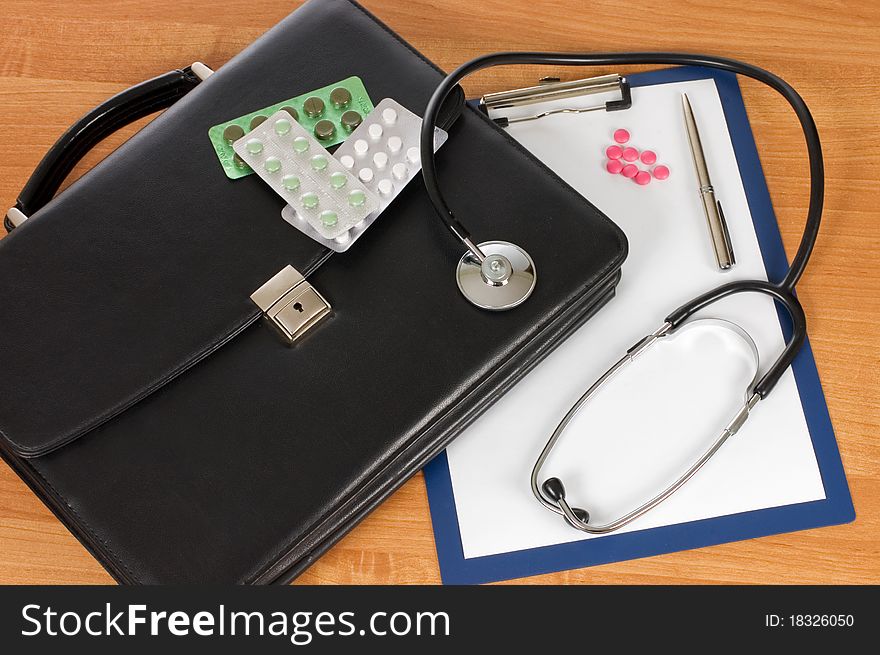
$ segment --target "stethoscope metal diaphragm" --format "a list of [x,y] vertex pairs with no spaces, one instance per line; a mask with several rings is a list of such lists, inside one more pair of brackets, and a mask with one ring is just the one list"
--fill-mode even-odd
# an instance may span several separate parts
[[507,310],[517,306],[526,300],[535,288],[536,280],[536,272],[534,262],[526,251],[514,244],[503,241],[491,241],[478,244],[478,249],[485,256],[481,262],[470,250],[463,255],[456,268],[456,278],[459,289],[466,299],[479,308],[495,311]]

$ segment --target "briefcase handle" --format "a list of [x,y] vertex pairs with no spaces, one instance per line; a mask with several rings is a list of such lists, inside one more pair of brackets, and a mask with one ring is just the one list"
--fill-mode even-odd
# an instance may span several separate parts
[[87,152],[110,134],[134,121],[170,106],[213,72],[206,65],[197,62],[185,68],[174,70],[133,86],[113,96],[93,109],[71,126],[54,144],[39,163],[19,194],[15,205],[6,215],[4,225],[9,232],[50,201],[68,175]]

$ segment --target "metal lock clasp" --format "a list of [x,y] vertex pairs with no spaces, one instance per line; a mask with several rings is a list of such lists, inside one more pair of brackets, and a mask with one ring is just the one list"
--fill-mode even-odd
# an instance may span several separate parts
[[280,334],[286,345],[292,345],[303,335],[331,314],[332,309],[330,305],[295,268],[288,265],[252,294],[251,299],[263,312],[265,320]]

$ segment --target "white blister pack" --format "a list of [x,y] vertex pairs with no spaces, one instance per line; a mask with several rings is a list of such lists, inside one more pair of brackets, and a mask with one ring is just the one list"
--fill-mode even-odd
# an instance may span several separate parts
[[[343,244],[336,243],[334,250],[341,251],[348,248],[372,223],[421,169],[419,142],[422,119],[393,99],[386,98],[379,102],[359,127],[335,151],[334,156],[344,169],[354,175],[379,200],[379,211],[350,230],[350,239]],[[282,216],[287,222],[295,224],[297,213],[292,203],[283,209]],[[434,151],[444,144],[448,136],[444,130],[435,127]]]
[[295,227],[322,244],[338,252],[344,251],[351,245],[353,230],[379,211],[379,199],[336,159],[325,150],[309,131],[302,127],[284,110],[279,110],[267,120],[233,144],[234,151],[277,193],[296,211],[288,221]]

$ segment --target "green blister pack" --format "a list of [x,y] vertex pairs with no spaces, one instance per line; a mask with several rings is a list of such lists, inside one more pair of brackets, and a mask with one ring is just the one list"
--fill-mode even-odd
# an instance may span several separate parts
[[285,110],[303,127],[312,133],[325,149],[346,141],[350,134],[374,108],[361,79],[355,75],[343,80],[278,103],[211,127],[207,133],[228,179],[236,179],[252,174],[253,170],[234,152],[232,144],[278,111]]

